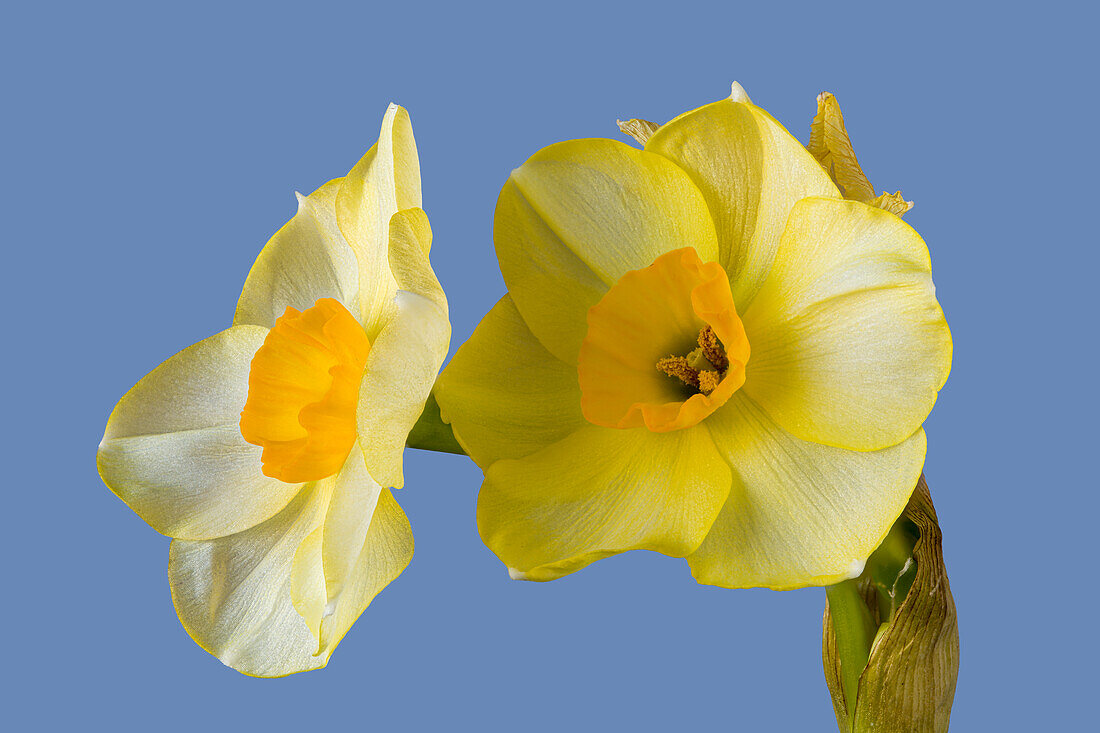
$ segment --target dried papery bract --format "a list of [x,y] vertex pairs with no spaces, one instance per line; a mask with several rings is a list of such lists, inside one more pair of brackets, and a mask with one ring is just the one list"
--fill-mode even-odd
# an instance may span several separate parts
[[641,119],[632,119],[624,121],[617,119],[617,124],[620,129],[620,131],[636,140],[639,144],[644,145],[652,134],[659,128],[659,124]]
[[875,552],[861,576],[854,581],[866,611],[862,618],[870,620],[872,640],[866,663],[858,677],[854,702],[848,692],[841,658],[850,658],[839,650],[844,641],[838,631],[839,622],[851,622],[851,609],[832,608],[827,600],[823,621],[823,665],[840,731],[882,731],[886,733],[947,732],[959,667],[959,636],[955,604],[952,597],[942,553],[942,536],[927,484],[922,476],[901,518],[895,524],[887,541],[905,542],[905,537],[915,537],[908,563],[903,553]]
[[901,192],[876,194],[874,188],[860,166],[849,137],[839,105],[834,95],[828,92],[823,92],[817,96],[817,113],[812,121],[810,138],[807,148],[829,174],[847,199],[855,200],[884,209],[900,216],[912,208],[914,204],[902,197]]

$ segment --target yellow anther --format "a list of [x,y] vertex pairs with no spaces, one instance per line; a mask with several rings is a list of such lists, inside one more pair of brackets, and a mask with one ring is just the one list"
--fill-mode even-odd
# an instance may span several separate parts
[[713,329],[710,325],[706,325],[700,331],[698,337],[698,343],[708,361],[720,372],[725,371],[729,365],[729,360],[721,343]]
[[[667,432],[692,427],[720,408],[743,383],[750,346],[735,307],[727,274],[717,262],[702,262],[694,248],[686,247],[659,255],[650,266],[624,273],[588,312],[588,329],[580,348],[577,367],[583,416],[592,424],[623,429],[644,427],[653,432]],[[686,349],[675,353],[681,343]]]
[[721,380],[718,372],[710,370],[705,370],[698,373],[698,387],[701,393],[708,396],[718,385]]
[[729,360],[718,338],[710,326],[706,325],[699,331],[698,338],[699,347],[686,356],[669,356],[657,360],[656,368],[665,374],[677,378],[686,385],[695,388],[704,395],[708,395],[718,386],[729,366]]
[[680,356],[670,356],[659,359],[656,365],[657,369],[669,376],[678,378],[686,385],[697,388],[699,388],[699,372],[690,365],[686,357]]

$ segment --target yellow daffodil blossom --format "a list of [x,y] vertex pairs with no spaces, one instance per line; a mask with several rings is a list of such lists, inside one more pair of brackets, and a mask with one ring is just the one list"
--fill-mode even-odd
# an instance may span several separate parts
[[429,264],[431,230],[421,205],[419,160],[407,111],[391,104],[385,115],[378,141],[348,174],[299,199],[298,212],[264,247],[246,280],[231,327],[169,358],[131,389],[112,411],[97,457],[102,480],[155,530],[172,537],[168,578],[179,619],[197,643],[228,665],[251,676],[279,676],[324,666],[342,637],[375,596],[406,568],[414,548],[409,522],[388,487],[402,487],[402,455],[407,435],[420,414],[448,347],[450,331],[446,298]]
[[922,427],[949,372],[953,345],[931,280],[928,250],[918,234],[892,212],[844,197],[815,157],[736,85],[730,98],[690,111],[659,127],[636,120],[631,129],[644,149],[605,139],[570,140],[543,148],[510,175],[498,199],[494,229],[496,252],[508,290],[446,367],[434,391],[444,419],[485,475],[476,510],[480,535],[516,578],[549,581],[624,550],[647,549],[686,559],[699,582],[729,587],[827,585],[855,576],[906,505],[921,472],[927,442]]

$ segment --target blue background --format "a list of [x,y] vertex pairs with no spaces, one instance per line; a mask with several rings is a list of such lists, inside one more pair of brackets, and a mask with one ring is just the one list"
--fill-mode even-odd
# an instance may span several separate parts
[[504,290],[491,247],[491,220],[497,192],[511,170],[546,143],[574,137],[617,136],[616,117],[661,120],[726,95],[733,78],[804,141],[822,88],[838,94],[859,156],[877,189],[901,190],[918,205],[907,217],[931,246],[938,292],[956,340],[954,371],[930,420],[927,474],[944,529],[946,558],[962,627],[962,665],[953,717],[955,731],[1077,729],[1094,720],[1096,456],[1096,149],[1095,18],[1050,1],[1029,12],[1003,4],[805,5],[529,3],[427,5],[395,2],[372,6],[181,4],[177,7],[13,4],[4,12],[2,154],[5,433],[4,586],[5,717],[47,729],[103,722],[114,729],[347,727],[374,730],[834,730],[819,654],[823,591],[729,591],[694,585],[683,562],[648,553],[623,555],[546,586],[513,582],[476,535],[473,510],[481,473],[466,458],[417,452],[408,456],[407,488],[398,495],[417,536],[416,558],[352,629],[326,670],[269,682],[240,676],[194,645],[175,619],[165,575],[168,545],[99,482],[94,453],[112,405],[132,384],[167,356],[229,325],[244,276],[263,243],[295,210],[292,190],[306,192],[347,171],[373,141],[388,101],[408,107],[421,151],[425,202],[435,230],[434,265],[450,295],[455,349]]

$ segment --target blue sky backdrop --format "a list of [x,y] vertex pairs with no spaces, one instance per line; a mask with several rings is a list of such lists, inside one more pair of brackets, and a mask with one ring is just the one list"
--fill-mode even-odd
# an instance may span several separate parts
[[803,141],[822,89],[837,94],[858,154],[873,184],[916,201],[907,218],[932,251],[934,278],[956,342],[953,372],[929,422],[927,476],[940,517],[962,636],[962,662],[953,730],[1080,730],[1095,721],[1095,583],[1088,559],[1095,554],[1097,405],[1096,50],[1096,15],[1083,4],[684,3],[326,3],[18,4],[6,8],[0,34],[3,95],[2,177],[6,507],[3,533],[6,717],[29,727],[185,730],[312,728],[444,731],[676,730],[823,731],[835,729],[819,658],[823,591],[731,591],[695,585],[684,562],[645,552],[614,557],[550,585],[515,583],[477,537],[473,513],[481,474],[467,458],[418,452],[407,459],[407,487],[397,495],[417,536],[415,559],[351,630],[326,670],[268,682],[240,676],[194,645],[175,618],[166,578],[168,544],[100,484],[94,453],[115,400],[165,357],[229,325],[244,277],[263,244],[295,211],[294,197],[346,172],[374,140],[388,101],[409,108],[420,150],[425,204],[434,228],[433,262],[450,297],[455,350],[504,290],[490,240],[494,201],[509,172],[536,150],[559,139],[617,135],[616,117],[661,121],[726,95],[734,79]]

